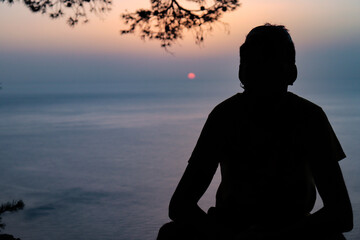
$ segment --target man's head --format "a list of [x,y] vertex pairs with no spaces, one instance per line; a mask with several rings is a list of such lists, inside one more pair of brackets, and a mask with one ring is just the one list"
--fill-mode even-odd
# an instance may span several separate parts
[[282,92],[287,90],[287,86],[293,84],[297,76],[297,69],[295,63],[295,48],[287,29],[283,26],[264,24],[266,25],[256,27],[250,31],[246,38],[245,42],[240,48],[240,59],[239,78],[244,87],[244,90],[262,92]]

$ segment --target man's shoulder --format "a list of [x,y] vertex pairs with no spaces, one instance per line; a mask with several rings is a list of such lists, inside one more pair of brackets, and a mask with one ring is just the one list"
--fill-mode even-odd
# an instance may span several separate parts
[[288,95],[289,101],[296,110],[301,110],[305,113],[307,114],[311,114],[322,113],[323,112],[322,108],[318,105],[309,100],[299,96],[291,92],[288,92]]
[[[286,101],[288,105],[288,107],[299,114],[302,114],[308,117],[314,117],[315,115],[319,116],[325,114],[322,108],[318,105],[309,100],[299,96],[291,92],[288,92]],[[230,115],[242,108],[243,104],[245,104],[244,93],[238,93],[226,99],[217,105],[215,107],[209,115],[216,116],[214,115],[221,116]]]
[[[297,106],[300,107],[315,111],[322,110],[322,108],[318,105],[309,100],[290,92],[287,93],[288,101],[292,104]],[[214,109],[216,111],[220,111],[235,107],[237,107],[242,104],[243,93],[236,93],[236,94],[226,99],[217,105]]]
[[211,114],[215,115],[213,114],[221,113],[223,114],[230,111],[230,112],[234,110],[234,108],[237,108],[241,102],[241,93],[238,93],[228,98],[217,105],[215,107],[212,111]]

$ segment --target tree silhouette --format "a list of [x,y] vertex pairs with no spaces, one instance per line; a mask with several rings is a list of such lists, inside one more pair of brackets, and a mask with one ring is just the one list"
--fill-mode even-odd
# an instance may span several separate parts
[[[69,16],[67,22],[71,26],[75,26],[81,19],[84,23],[88,22],[87,12],[89,11],[95,14],[99,15],[106,12],[111,10],[111,6],[112,2],[111,0],[23,0],[23,2],[31,11],[35,13],[40,12],[44,14],[48,13],[50,17],[54,19],[63,16],[65,12],[71,9],[73,13]],[[0,0],[2,2],[8,2],[9,4],[13,4],[15,0]]]
[[[197,4],[197,9],[188,9],[182,6],[179,0],[151,0],[151,9],[140,9],[131,13],[126,12],[121,15],[124,22],[129,28],[120,30],[121,34],[130,34],[139,33],[141,39],[146,40],[154,39],[161,42],[161,46],[166,49],[172,45],[177,39],[182,39],[185,28],[194,32],[196,44],[201,44],[204,40],[206,33],[212,31],[213,25],[217,22],[222,23],[226,29],[227,25],[219,20],[222,15],[226,12],[233,11],[240,6],[239,0],[208,0],[213,2],[207,7],[207,0],[185,0]],[[0,0],[0,2],[6,2],[10,4],[21,1],[34,13],[38,12],[49,15],[53,19],[61,17],[71,10],[72,14],[68,17],[67,23],[71,26],[75,26],[79,21],[88,22],[87,11],[99,15],[111,10],[112,0]]]
[[[0,209],[0,215],[6,212],[15,212],[23,209],[25,205],[23,201],[21,200],[17,201],[14,201],[1,204]],[[19,240],[18,238],[14,238],[12,235],[6,234],[0,234],[0,240]],[[2,218],[0,216],[0,229],[4,229],[5,228],[5,224],[1,222]]]
[[141,38],[145,40],[155,39],[161,41],[161,47],[167,48],[171,46],[173,42],[183,37],[183,32],[185,29],[192,30],[195,34],[195,40],[196,44],[201,44],[204,40],[206,32],[212,31],[214,22],[220,22],[219,19],[225,12],[233,11],[240,6],[239,0],[215,0],[210,7],[205,7],[206,1],[204,0],[186,0],[189,1],[194,2],[198,5],[198,9],[193,10],[187,9],[180,5],[177,0],[151,0],[151,10],[147,9],[140,9],[135,12],[122,14],[125,24],[129,25],[129,29],[121,30],[121,34],[126,34],[138,32]]

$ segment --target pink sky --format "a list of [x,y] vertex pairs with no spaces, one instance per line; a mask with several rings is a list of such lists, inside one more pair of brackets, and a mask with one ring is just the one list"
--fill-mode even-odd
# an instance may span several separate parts
[[[298,49],[306,48],[311,49],[319,46],[343,44],[360,41],[360,1],[356,0],[341,1],[337,0],[321,0],[317,1],[305,0],[275,0],[271,1],[265,0],[244,0],[241,7],[236,11],[225,15],[222,20],[230,25],[230,34],[226,34],[221,24],[217,24],[213,32],[206,37],[204,45],[200,47],[196,45],[191,32],[185,33],[185,38],[171,49],[179,57],[195,56],[200,57],[215,56],[221,54],[233,54],[244,40],[246,33],[255,26],[268,22],[285,25],[289,28],[295,43]],[[68,53],[120,54],[132,55],[136,56],[149,55],[168,58],[168,54],[161,49],[156,41],[145,42],[135,35],[120,36],[119,32],[124,26],[120,19],[120,15],[126,8],[130,11],[140,8],[149,8],[150,0],[138,0],[136,1],[114,1],[112,12],[105,14],[102,18],[89,14],[90,22],[86,24],[80,24],[74,28],[66,26],[66,17],[55,20],[51,20],[47,15],[31,13],[22,3],[16,3],[9,7],[3,3],[0,9],[0,51],[51,52]]]

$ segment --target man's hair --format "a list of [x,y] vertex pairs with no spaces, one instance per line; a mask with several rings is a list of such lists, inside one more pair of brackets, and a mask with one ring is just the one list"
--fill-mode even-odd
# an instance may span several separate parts
[[250,31],[246,38],[245,42],[240,48],[240,63],[248,62],[254,60],[260,60],[258,59],[254,59],[254,57],[262,56],[262,60],[272,62],[276,61],[285,62],[291,64],[295,64],[295,49],[294,44],[288,31],[283,25],[274,25],[267,23],[266,24],[256,27]]

